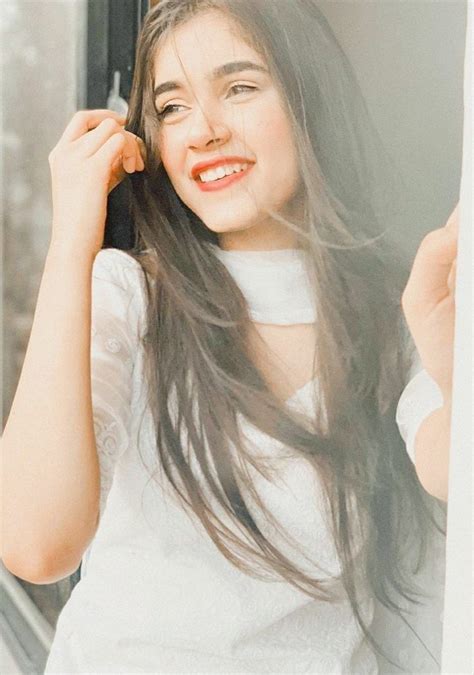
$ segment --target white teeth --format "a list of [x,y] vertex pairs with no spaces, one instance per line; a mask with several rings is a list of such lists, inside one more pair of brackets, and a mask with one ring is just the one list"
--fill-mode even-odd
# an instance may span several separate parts
[[248,166],[247,162],[242,164],[237,164],[221,166],[214,169],[207,170],[199,174],[202,182],[209,182],[217,180],[227,175],[231,175],[232,173],[246,170]]

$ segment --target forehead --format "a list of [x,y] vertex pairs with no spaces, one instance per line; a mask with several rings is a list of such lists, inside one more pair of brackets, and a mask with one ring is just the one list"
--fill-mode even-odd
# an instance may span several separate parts
[[170,33],[158,46],[153,63],[154,78],[155,82],[174,77],[179,77],[182,73],[198,75],[204,75],[210,71],[216,66],[241,57],[249,58],[258,63],[264,64],[264,59],[249,43],[237,22],[218,10],[208,10],[189,19]]

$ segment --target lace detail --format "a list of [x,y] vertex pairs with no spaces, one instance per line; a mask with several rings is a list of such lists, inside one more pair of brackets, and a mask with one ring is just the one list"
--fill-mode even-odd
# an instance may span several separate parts
[[118,460],[128,447],[130,438],[130,426],[132,415],[133,370],[143,333],[145,301],[144,288],[140,281],[141,267],[131,256],[118,249],[103,249],[96,255],[92,273],[91,352],[91,382],[94,428],[100,468],[100,518],[103,513],[113,480],[114,470]]
[[396,420],[401,435],[406,444],[408,454],[415,464],[415,451],[414,446],[416,434],[423,420],[435,410],[443,406],[443,398],[440,388],[423,367],[420,357],[415,349],[412,356],[412,363],[409,374],[409,380],[402,393],[397,406],[396,415]]

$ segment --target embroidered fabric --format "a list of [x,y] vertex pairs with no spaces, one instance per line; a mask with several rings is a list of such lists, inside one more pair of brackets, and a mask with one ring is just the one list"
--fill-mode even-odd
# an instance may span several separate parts
[[91,348],[91,384],[94,426],[100,469],[100,517],[103,513],[112,483],[115,465],[127,448],[130,440],[130,426],[132,411],[132,392],[133,370],[144,322],[144,289],[138,281],[139,264],[130,256],[117,249],[104,249],[99,252],[94,261],[92,277]]

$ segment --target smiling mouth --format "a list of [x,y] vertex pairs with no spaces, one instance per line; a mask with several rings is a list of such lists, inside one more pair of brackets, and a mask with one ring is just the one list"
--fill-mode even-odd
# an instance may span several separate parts
[[201,191],[213,191],[225,188],[246,176],[254,165],[252,164],[245,164],[243,169],[233,173],[205,181],[201,180],[201,176],[196,177],[195,181]]
[[220,166],[214,169],[208,169],[201,172],[196,179],[204,183],[214,182],[234,174],[239,173],[248,168],[249,164],[248,162],[238,162],[240,163],[228,164],[224,169],[224,166]]

